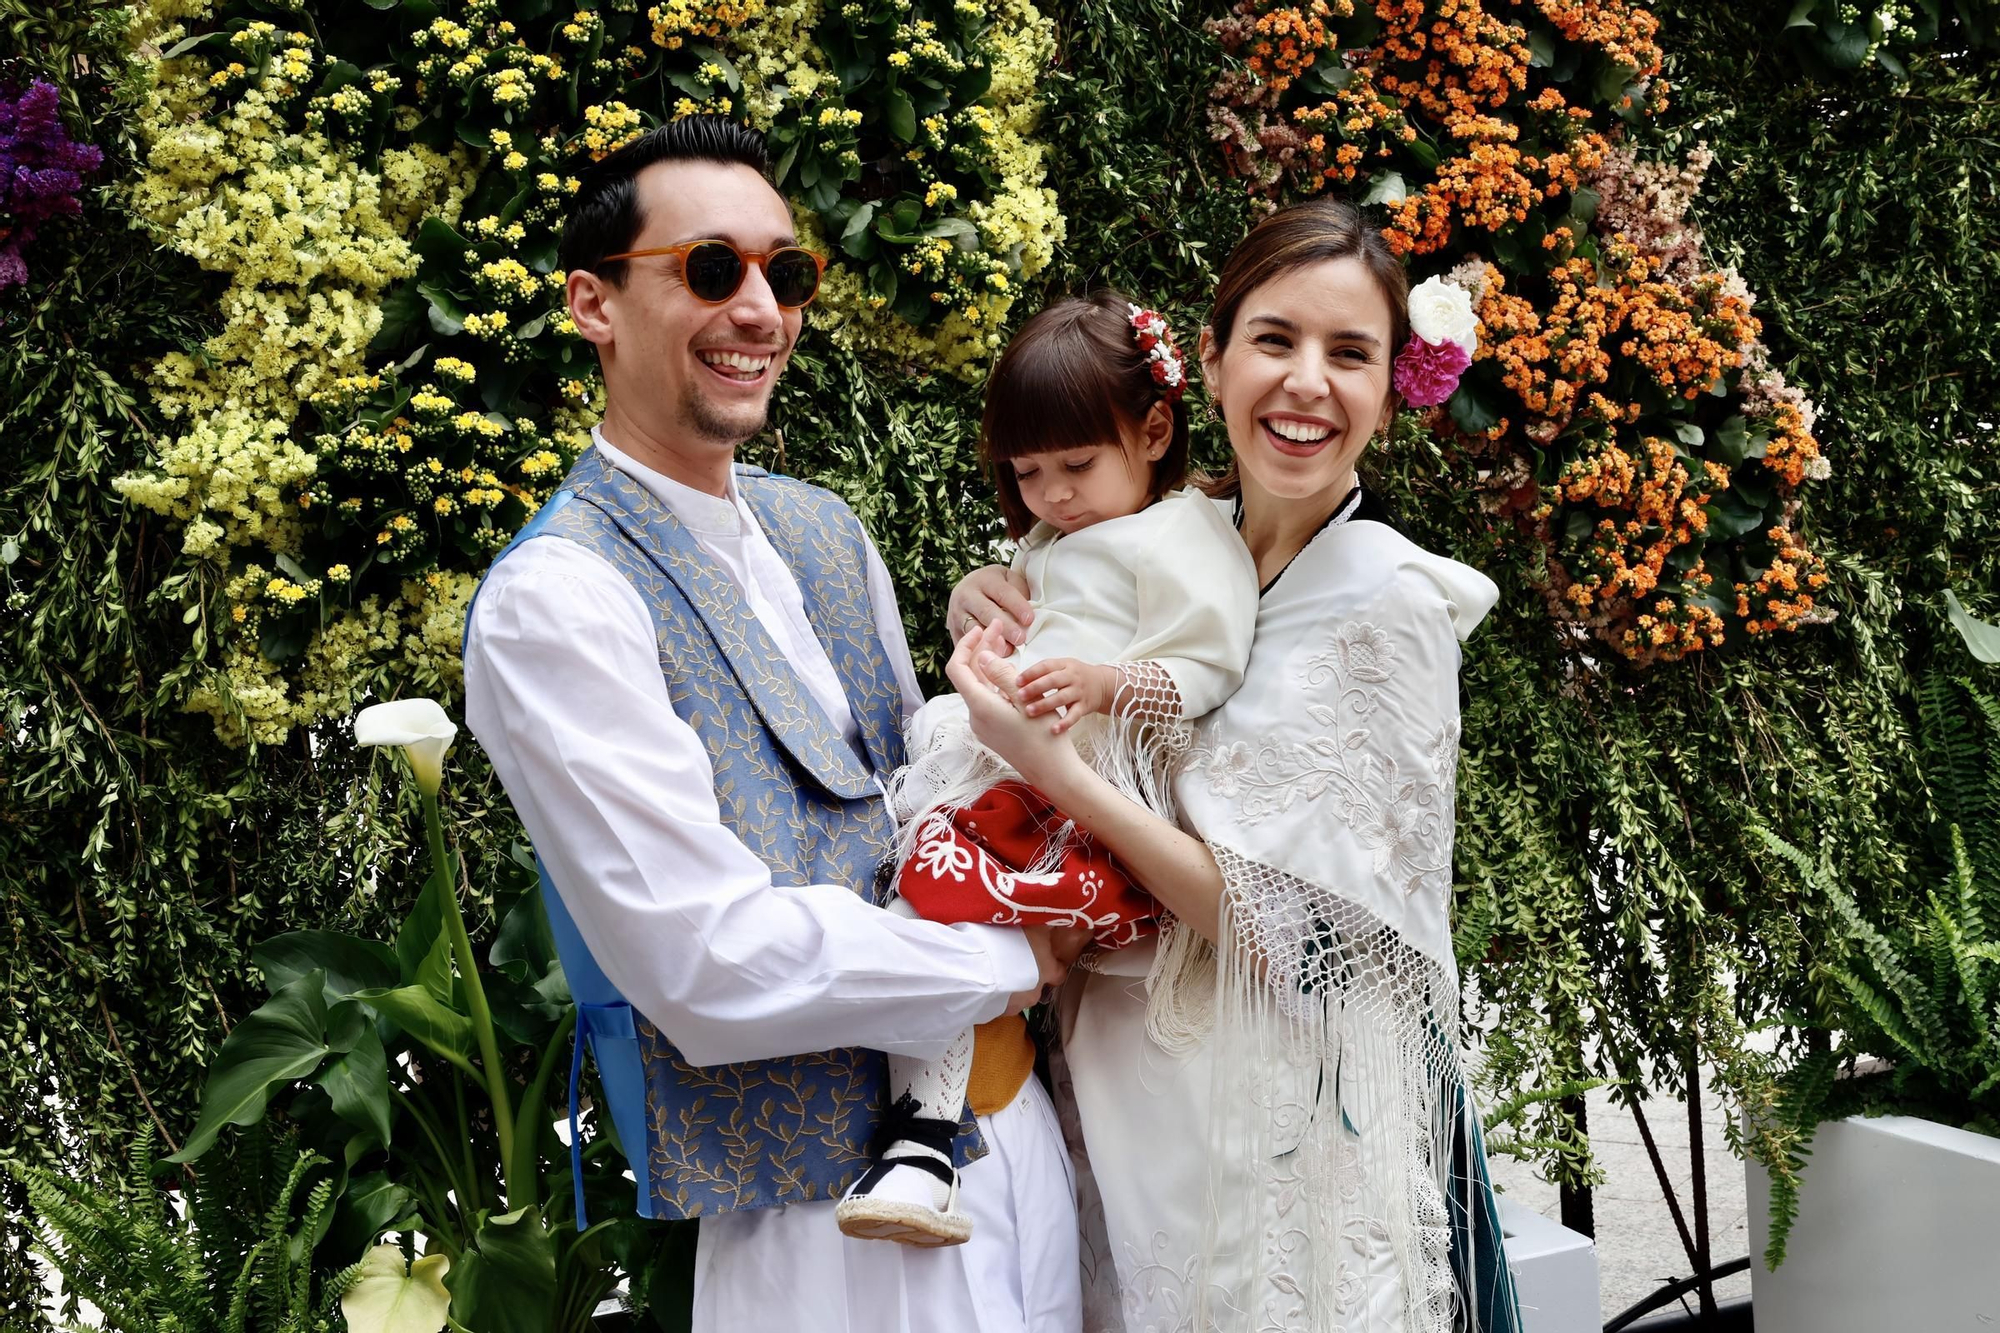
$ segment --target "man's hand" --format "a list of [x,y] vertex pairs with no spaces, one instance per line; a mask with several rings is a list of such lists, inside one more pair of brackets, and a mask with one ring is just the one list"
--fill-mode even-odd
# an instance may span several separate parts
[[1050,732],[1058,736],[1092,713],[1110,714],[1121,680],[1115,666],[1088,663],[1072,658],[1051,658],[1033,664],[1020,673],[1014,698],[1028,717],[1058,713]]
[[1033,609],[1028,599],[1026,579],[1001,566],[989,565],[974,570],[961,580],[950,595],[947,613],[949,632],[954,642],[963,639],[970,631],[999,623],[1004,642],[995,648],[997,655],[1006,656],[1024,639],[1033,619]]
[[[1039,1002],[1047,987],[1062,984],[1076,955],[1063,958],[1058,949],[1057,934],[1072,934],[1046,925],[1025,925],[1021,929],[1034,954],[1040,973],[1040,983],[1032,990],[1020,992],[1010,997],[1005,1013],[1015,1013]],[[1065,950],[1071,941],[1063,940]]]

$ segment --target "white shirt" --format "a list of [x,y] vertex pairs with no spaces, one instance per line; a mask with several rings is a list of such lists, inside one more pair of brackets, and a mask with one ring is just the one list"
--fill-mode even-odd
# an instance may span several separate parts
[[[1000,1015],[1010,994],[1033,987],[1039,972],[1026,941],[1016,929],[910,921],[875,908],[844,886],[776,887],[765,864],[722,824],[708,754],[695,730],[675,713],[662,675],[653,617],[635,589],[601,556],[574,541],[543,536],[527,541],[490,572],[473,608],[465,651],[466,722],[484,746],[583,939],[612,983],[697,1066],[858,1046],[934,1059],[961,1028]],[[598,432],[592,438],[605,457],[667,506],[742,592],[761,625],[835,724],[851,739],[859,733],[838,677],[805,616],[801,591],[734,485],[726,499],[692,490],[623,455]],[[922,701],[886,569],[870,543],[866,576],[877,627],[910,712]]]

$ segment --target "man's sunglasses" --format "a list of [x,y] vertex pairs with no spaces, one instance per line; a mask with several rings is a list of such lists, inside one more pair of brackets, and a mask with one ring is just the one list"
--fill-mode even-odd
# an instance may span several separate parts
[[738,291],[751,263],[760,267],[777,305],[786,310],[802,309],[816,296],[827,259],[796,245],[765,252],[745,252],[722,240],[700,240],[677,245],[624,252],[607,256],[600,263],[663,255],[676,256],[681,262],[683,282],[691,295],[704,304],[719,305],[728,302]]

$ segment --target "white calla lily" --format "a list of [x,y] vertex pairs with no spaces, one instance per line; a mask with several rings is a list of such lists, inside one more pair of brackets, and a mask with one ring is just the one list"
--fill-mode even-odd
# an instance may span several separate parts
[[361,1262],[359,1280],[341,1296],[342,1313],[351,1333],[439,1333],[446,1325],[451,1296],[442,1281],[449,1268],[449,1259],[443,1254],[425,1254],[406,1267],[400,1248],[390,1243],[373,1247]]
[[430,698],[413,698],[372,705],[356,715],[353,726],[356,742],[363,746],[395,746],[403,749],[419,786],[426,795],[435,796],[441,786],[443,762],[454,741],[458,728],[437,702]]

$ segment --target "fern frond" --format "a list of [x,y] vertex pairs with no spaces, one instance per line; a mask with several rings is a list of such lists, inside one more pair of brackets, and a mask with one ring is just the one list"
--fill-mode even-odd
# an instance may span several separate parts
[[1970,682],[1934,673],[1922,679],[1916,690],[1925,774],[1943,822],[1965,825],[1975,821],[1990,797],[1984,777],[1979,737],[1967,726],[1960,707],[1962,694],[1975,694]]
[[1764,1136],[1776,1147],[1776,1161],[1765,1159],[1770,1188],[1769,1210],[1770,1223],[1764,1262],[1772,1270],[1784,1261],[1788,1239],[1798,1215],[1801,1179],[1819,1125],[1824,1118],[1841,1061],[1831,1049],[1821,1049],[1808,1056],[1783,1081],[1774,1111],[1778,1125]]
[[1487,1112],[1483,1118],[1483,1130],[1490,1130],[1508,1123],[1524,1110],[1532,1106],[1583,1096],[1590,1091],[1609,1085],[1615,1080],[1600,1078],[1586,1078],[1566,1081],[1553,1087],[1533,1089],[1520,1093]]
[[[1864,956],[1898,1003],[1891,1015],[1894,1028],[1884,1028],[1894,1037],[1898,1031],[1908,1035],[1900,1039],[1911,1053],[1919,1056],[1947,1045],[1947,1039],[1939,1021],[1931,989],[1919,982],[1896,944],[1865,918],[1853,900],[1822,876],[1818,885],[1843,921],[1850,940],[1860,945]],[[1852,992],[1861,979],[1850,969],[1840,968],[1834,970]],[[1878,995],[1877,1004],[1886,1011],[1891,1008]],[[1877,1017],[1875,1009],[1869,1009],[1870,1017]],[[1864,988],[1876,995],[1873,986]]]
[[1927,1051],[1923,1038],[1905,1022],[1899,1008],[1863,978],[1848,969],[1834,968],[1829,972],[1841,985],[1852,1003],[1859,1008],[1885,1037],[1896,1044],[1909,1057],[1919,1060],[1925,1059]]

